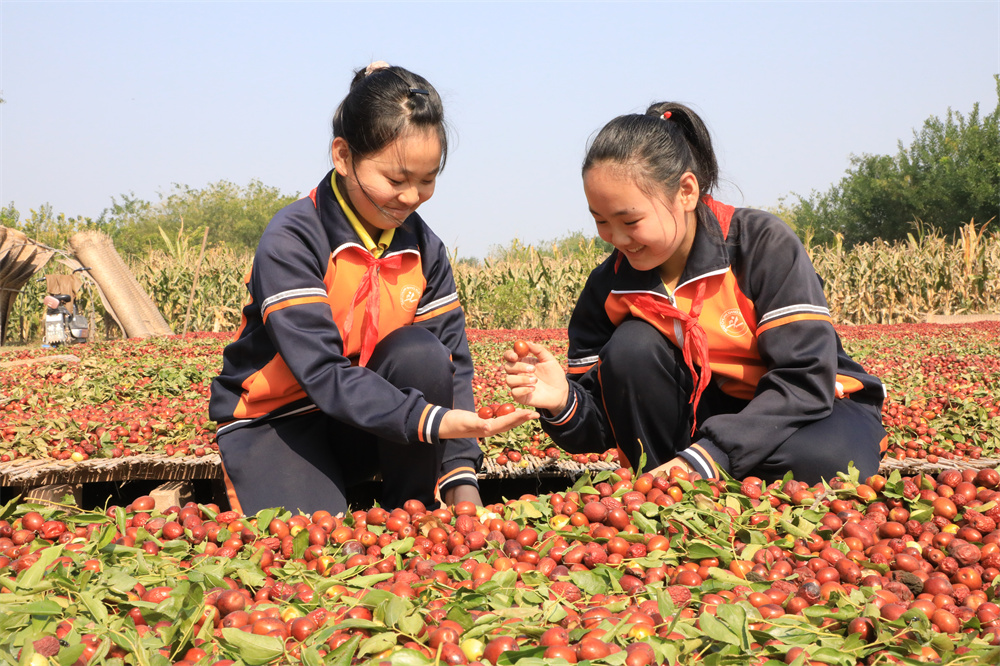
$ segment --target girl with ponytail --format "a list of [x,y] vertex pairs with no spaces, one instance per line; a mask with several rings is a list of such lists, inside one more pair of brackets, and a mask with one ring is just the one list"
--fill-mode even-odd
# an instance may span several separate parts
[[855,466],[863,479],[877,472],[887,439],[881,420],[884,386],[844,352],[832,321],[819,278],[798,238],[786,224],[767,212],[722,204],[711,197],[718,178],[718,166],[709,133],[699,116],[682,104],[664,102],[650,106],[646,113],[616,117],[599,132],[589,148],[583,166],[584,191],[600,237],[614,246],[612,254],[592,272],[569,321],[568,374],[544,347],[529,344],[530,358],[504,353],[507,382],[516,400],[539,410],[543,427],[561,447],[572,452],[594,452],[617,446],[624,465],[638,466],[644,455],[647,471],[666,475],[675,466],[711,479],[726,473],[736,478],[781,479],[789,470],[797,480],[814,483]]

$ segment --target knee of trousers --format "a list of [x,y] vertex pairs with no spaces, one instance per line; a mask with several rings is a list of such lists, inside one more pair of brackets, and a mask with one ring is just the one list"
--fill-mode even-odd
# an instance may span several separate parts
[[431,332],[419,326],[404,326],[392,332],[383,339],[376,348],[368,367],[372,369],[399,388],[417,388],[426,393],[429,387],[444,383],[451,386],[454,369],[450,350]]
[[630,319],[623,322],[615,331],[600,353],[601,365],[601,380],[604,385],[616,387],[635,386],[646,386],[652,372],[658,379],[662,377],[665,369],[668,375],[674,375],[679,368],[676,354],[680,353],[665,336],[649,323],[636,319]]

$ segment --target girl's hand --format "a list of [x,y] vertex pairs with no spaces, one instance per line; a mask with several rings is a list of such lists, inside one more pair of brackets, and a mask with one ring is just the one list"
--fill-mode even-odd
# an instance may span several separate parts
[[521,358],[512,350],[505,351],[503,355],[505,370],[507,374],[506,381],[513,397],[519,403],[540,409],[544,409],[553,414],[559,414],[566,406],[569,395],[569,386],[564,370],[559,362],[547,349],[533,342],[528,342],[528,348],[531,356]]
[[689,473],[693,472],[694,468],[683,458],[678,456],[663,464],[649,471],[649,473],[655,477],[659,476],[668,477],[672,469],[679,468]]
[[487,437],[505,432],[530,420],[537,419],[540,415],[533,410],[517,409],[509,414],[488,419],[483,419],[473,412],[455,409],[447,412],[442,419],[438,435],[439,439],[452,439],[473,437],[478,438]]

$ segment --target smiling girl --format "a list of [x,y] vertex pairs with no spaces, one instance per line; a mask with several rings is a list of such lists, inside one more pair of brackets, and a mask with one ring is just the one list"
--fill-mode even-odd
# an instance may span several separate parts
[[382,481],[381,505],[392,509],[413,498],[432,508],[440,497],[449,505],[466,499],[481,504],[476,477],[483,458],[476,439],[508,429],[538,415],[526,409],[486,421],[473,412],[472,366],[463,313],[444,246],[415,211],[431,197],[448,151],[441,98],[427,80],[405,69],[378,62],[356,72],[348,94],[333,116],[332,169],[308,196],[279,211],[263,233],[246,284],[249,294],[236,340],[225,348],[222,373],[213,382],[209,416],[218,423],[218,442],[232,505],[250,515],[270,506],[310,512],[323,509],[339,514],[347,510],[346,487],[380,474]]
[[600,237],[616,247],[611,256],[591,273],[569,323],[569,373],[544,347],[529,345],[532,360],[505,352],[507,383],[518,402],[543,410],[542,425],[558,444],[571,452],[600,451],[617,446],[627,463],[637,467],[645,453],[647,469],[661,474],[679,466],[707,478],[718,477],[722,469],[738,479],[754,476],[773,481],[792,471],[796,479],[814,483],[855,465],[864,479],[877,471],[886,440],[880,413],[884,390],[880,381],[847,356],[834,329],[820,281],[801,243],[787,225],[767,212],[724,205],[710,198],[719,173],[709,133],[696,113],[677,103],[658,103],[642,114],[617,117],[603,128],[590,147],[583,166],[584,191]]

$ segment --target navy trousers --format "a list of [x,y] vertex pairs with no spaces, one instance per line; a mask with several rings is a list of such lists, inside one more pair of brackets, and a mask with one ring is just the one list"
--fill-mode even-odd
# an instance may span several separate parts
[[[227,432],[218,438],[231,503],[250,516],[265,508],[279,507],[309,513],[324,509],[334,514],[348,511],[345,489],[380,475],[382,480],[380,504],[389,509],[401,506],[408,498],[420,499],[429,509],[437,504],[434,495],[444,451],[444,444],[390,442],[330,418],[319,410],[302,415],[273,419]],[[427,329],[407,325],[392,332],[378,344],[367,366],[398,388],[417,388],[431,404],[448,405],[453,403],[453,366],[448,349]]]
[[[693,379],[684,362],[682,352],[650,324],[636,318],[621,323],[601,352],[601,391],[607,415],[620,448],[632,465],[638,465],[642,450],[646,455],[646,470],[666,463],[691,444],[692,408],[689,402],[693,387]],[[862,479],[878,472],[881,458],[880,443],[885,436],[879,407],[848,399],[835,399],[831,415],[800,428],[749,474],[768,481],[780,479],[791,469],[795,479],[812,484],[835,477],[838,471],[845,471],[852,460]],[[698,424],[713,415],[739,412],[749,403],[726,394],[711,381],[699,401]],[[696,431],[694,441],[701,436]]]

